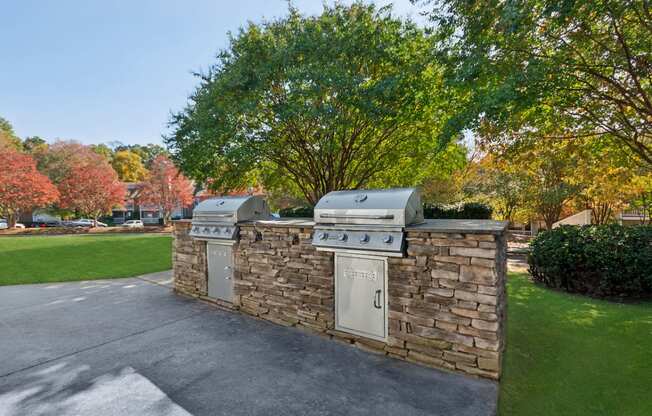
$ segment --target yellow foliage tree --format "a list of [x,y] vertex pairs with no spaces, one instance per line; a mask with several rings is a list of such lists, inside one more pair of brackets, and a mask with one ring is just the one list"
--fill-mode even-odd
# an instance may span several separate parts
[[119,151],[114,154],[112,162],[112,166],[118,175],[119,179],[124,182],[138,182],[144,180],[147,175],[147,171],[143,165],[141,157],[137,154],[127,150]]

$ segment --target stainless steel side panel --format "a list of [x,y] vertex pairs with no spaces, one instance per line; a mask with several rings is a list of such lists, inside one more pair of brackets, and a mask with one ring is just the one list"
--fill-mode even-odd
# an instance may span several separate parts
[[335,326],[337,330],[378,340],[385,341],[387,336],[387,259],[382,257],[354,255],[335,253]]
[[233,295],[233,279],[232,281],[233,269],[232,245],[216,244],[210,241],[206,245],[207,252],[208,272],[208,296],[212,298],[218,299],[232,303]]

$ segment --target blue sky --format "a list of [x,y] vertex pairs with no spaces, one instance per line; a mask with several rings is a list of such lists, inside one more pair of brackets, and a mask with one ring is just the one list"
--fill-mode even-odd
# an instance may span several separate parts
[[[37,135],[51,141],[57,138],[77,140],[87,144],[117,141],[129,144],[160,143],[170,111],[181,110],[197,82],[190,72],[207,68],[214,61],[216,52],[227,45],[227,32],[236,30],[247,22],[283,16],[287,10],[287,2],[283,0],[175,0],[62,0],[56,1],[6,0],[1,3],[0,48],[0,116],[9,120],[20,137]],[[418,9],[407,0],[376,0],[377,5],[393,3],[395,14],[419,19]],[[319,0],[293,0],[293,4],[306,14],[315,14],[321,10],[323,2]]]

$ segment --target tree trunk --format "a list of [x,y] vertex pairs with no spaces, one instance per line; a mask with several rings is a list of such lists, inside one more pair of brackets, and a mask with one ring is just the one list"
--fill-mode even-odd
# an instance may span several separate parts
[[606,203],[600,203],[591,207],[593,221],[592,222],[597,225],[601,225],[606,223],[611,217],[612,209],[610,204]]
[[12,212],[9,212],[7,216],[7,222],[8,228],[12,228],[15,227],[17,214]]
[[549,206],[544,209],[542,215],[544,220],[546,224],[546,229],[551,230],[554,223],[558,221],[563,207],[562,204],[558,206]]

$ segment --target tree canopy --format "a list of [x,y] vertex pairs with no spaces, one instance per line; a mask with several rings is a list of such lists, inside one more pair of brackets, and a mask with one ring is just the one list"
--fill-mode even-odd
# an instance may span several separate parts
[[111,163],[112,166],[118,175],[119,179],[124,182],[136,182],[144,180],[147,175],[147,171],[143,165],[141,158],[137,153],[128,150],[116,151],[112,158]]
[[22,146],[20,138],[16,135],[10,122],[4,118],[0,117],[0,150],[7,148],[17,150],[21,150]]
[[141,159],[141,161],[146,169],[150,169],[153,162],[157,157],[162,155],[168,157],[169,153],[163,146],[156,144],[150,143],[146,145],[141,145],[137,144],[131,145],[118,144],[114,149],[115,153],[122,151],[128,151],[137,154]]
[[67,177],[74,166],[81,165],[92,165],[107,162],[103,156],[94,152],[91,147],[82,144],[76,141],[68,141],[58,140],[51,145],[34,154],[37,163],[38,169],[49,177],[53,183],[58,184]]
[[28,155],[19,152],[13,149],[0,149],[0,215],[6,216],[10,226],[14,225],[17,215],[23,210],[27,210],[37,207],[45,206],[57,201],[59,194],[56,187],[51,183],[48,177],[38,172],[35,161]]
[[72,165],[58,185],[60,196],[61,207],[91,216],[95,221],[101,214],[110,213],[114,206],[124,202],[126,195],[126,187],[119,181],[116,173],[106,160],[101,159],[89,164],[79,163]]
[[[438,57],[445,62],[447,84],[456,88],[464,99],[455,116],[448,121],[446,131],[457,131],[463,128],[488,129],[484,137],[488,141],[512,140],[524,137],[557,138],[608,137],[636,156],[648,169],[652,168],[652,65],[650,55],[652,48],[652,9],[648,0],[533,0],[501,1],[459,0],[425,1],[413,0],[417,3],[433,4],[432,18],[437,36]],[[568,128],[557,132],[560,123]]]
[[163,216],[164,224],[168,224],[174,209],[186,206],[192,202],[193,192],[193,187],[191,182],[182,174],[178,170],[171,160],[163,155],[159,155],[153,160],[149,177],[143,184],[140,199],[144,203],[153,205],[160,208],[163,212]]
[[173,115],[170,124],[173,129],[166,142],[183,171],[194,179],[211,182],[215,188],[225,190],[244,187],[254,171],[266,187],[278,181],[288,182],[312,204],[330,190],[357,188],[380,181],[389,186],[401,181],[397,172],[401,166],[420,166],[445,146],[436,139],[446,114],[448,99],[441,88],[441,71],[432,58],[429,40],[413,23],[392,17],[390,9],[355,3],[351,6],[325,6],[322,15],[305,17],[291,7],[288,17],[258,25],[250,24],[231,37],[229,47],[218,55],[218,62],[200,77],[201,81],[185,109]]

